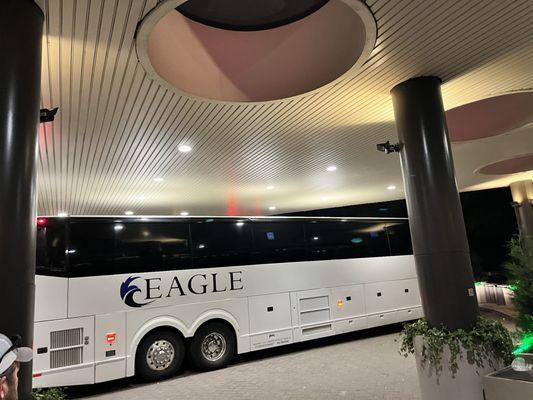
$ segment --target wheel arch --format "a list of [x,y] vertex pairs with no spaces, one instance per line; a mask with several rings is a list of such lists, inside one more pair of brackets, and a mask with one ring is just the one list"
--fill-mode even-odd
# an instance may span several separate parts
[[229,327],[232,331],[236,339],[238,338],[239,334],[240,328],[239,324],[232,314],[224,310],[218,309],[214,309],[206,312],[199,316],[191,326],[190,333],[193,337],[200,328],[208,323],[215,322],[219,322],[223,323]]

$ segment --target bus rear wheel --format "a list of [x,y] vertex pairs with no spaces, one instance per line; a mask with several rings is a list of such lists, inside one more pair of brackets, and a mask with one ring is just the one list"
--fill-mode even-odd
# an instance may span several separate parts
[[182,338],[176,333],[170,330],[158,330],[147,335],[140,343],[136,355],[136,373],[143,379],[147,381],[155,381],[168,378],[176,374],[183,363],[185,352],[185,347]]
[[227,366],[234,356],[236,348],[236,342],[234,333],[226,324],[219,322],[210,322],[199,328],[192,341],[190,347],[190,358],[195,367],[203,371],[208,371],[218,369]]

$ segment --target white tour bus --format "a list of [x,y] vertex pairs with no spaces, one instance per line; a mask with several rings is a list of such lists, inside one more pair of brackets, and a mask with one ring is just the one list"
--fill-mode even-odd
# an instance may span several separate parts
[[177,372],[187,351],[195,366],[204,371],[226,366],[236,354],[419,318],[422,313],[407,220],[395,218],[245,217],[119,217],[39,217],[38,222],[35,331],[34,342],[34,387],[45,387],[96,383],[136,375],[148,380],[165,378]]

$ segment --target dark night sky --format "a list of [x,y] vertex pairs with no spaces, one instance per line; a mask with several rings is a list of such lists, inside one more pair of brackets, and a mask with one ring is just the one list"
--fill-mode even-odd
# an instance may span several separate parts
[[[507,260],[507,244],[513,235],[517,234],[517,226],[514,211],[511,205],[512,199],[510,189],[506,187],[479,191],[465,192],[460,194],[471,254],[472,263],[476,280],[486,279],[501,282],[503,270],[502,265]],[[333,208],[286,214],[290,215],[339,216],[369,217],[407,217],[407,212],[405,200],[393,201]]]

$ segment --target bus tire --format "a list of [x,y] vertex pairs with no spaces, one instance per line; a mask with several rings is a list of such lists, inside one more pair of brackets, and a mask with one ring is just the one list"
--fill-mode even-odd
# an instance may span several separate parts
[[183,340],[179,334],[171,330],[157,330],[146,335],[139,345],[136,354],[136,374],[145,381],[155,381],[168,378],[176,374],[179,370],[183,362],[185,354],[185,348]]
[[209,322],[199,328],[192,341],[190,347],[190,359],[195,367],[203,371],[209,371],[225,367],[231,362],[236,350],[236,342],[235,335],[232,329],[222,322]]

